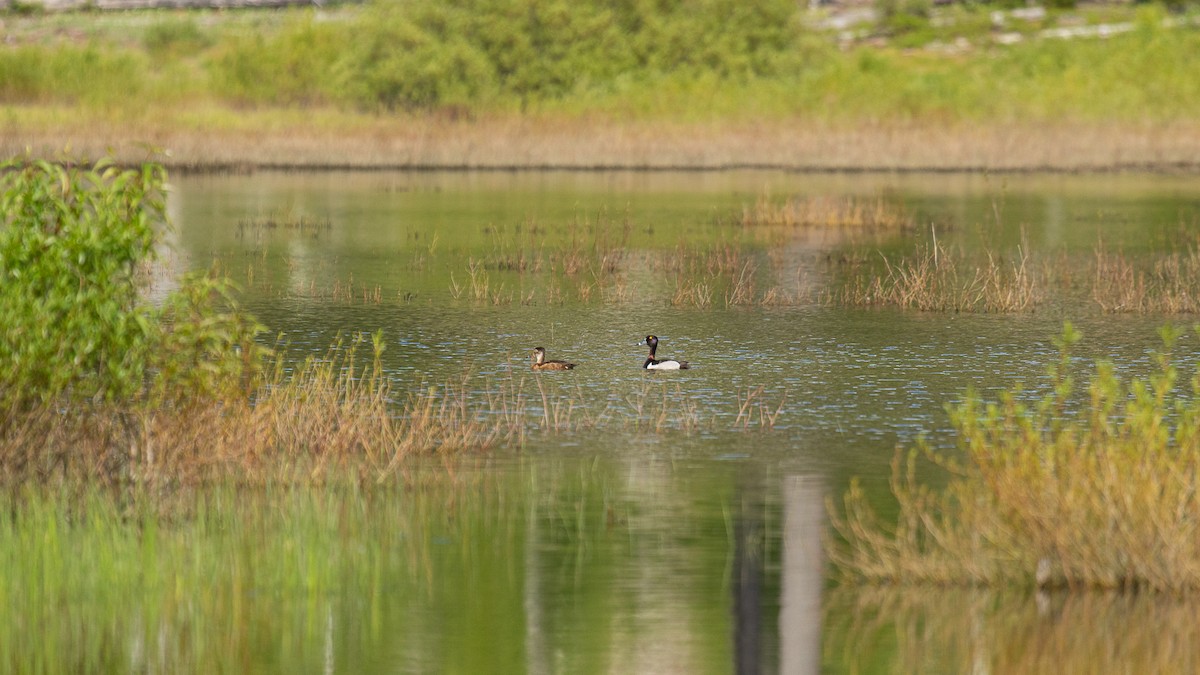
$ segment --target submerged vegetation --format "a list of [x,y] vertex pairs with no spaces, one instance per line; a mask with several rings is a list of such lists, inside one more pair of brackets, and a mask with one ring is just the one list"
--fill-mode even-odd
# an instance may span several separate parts
[[[1005,584],[1191,591],[1200,588],[1200,541],[1195,535],[1200,516],[1200,372],[1195,373],[1182,393],[1171,353],[1183,331],[1169,326],[1162,328],[1163,350],[1154,355],[1155,372],[1122,383],[1111,364],[1100,360],[1084,391],[1076,392],[1070,352],[1081,336],[1068,323],[1056,343],[1061,350],[1060,360],[1049,368],[1052,391],[1036,403],[1027,403],[1019,388],[1003,392],[995,402],[984,402],[973,391],[949,410],[959,452],[938,451],[924,441],[907,453],[898,451],[893,463],[891,487],[899,508],[895,522],[880,517],[857,482],[845,494],[843,508],[834,513],[834,525],[842,540],[830,543],[830,554],[844,580],[853,583]],[[945,487],[935,487],[918,463],[923,458],[947,473]]]

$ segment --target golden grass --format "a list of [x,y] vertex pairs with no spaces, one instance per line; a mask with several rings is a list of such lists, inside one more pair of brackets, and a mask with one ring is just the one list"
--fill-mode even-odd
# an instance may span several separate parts
[[1172,251],[1161,254],[1149,263],[1149,269],[1140,268],[1125,254],[1109,252],[1101,245],[1096,248],[1092,289],[1092,299],[1104,312],[1115,313],[1150,312],[1169,314],[1200,312],[1200,249],[1193,244],[1184,251]]
[[738,167],[772,167],[819,171],[867,169],[892,170],[1035,170],[1080,171],[1146,168],[1195,170],[1200,152],[1200,122],[946,122],[942,120],[846,123],[786,118],[697,122],[626,118],[615,114],[499,113],[457,121],[436,115],[370,115],[330,109],[232,109],[213,104],[195,103],[179,108],[152,106],[134,111],[105,113],[68,106],[12,106],[0,118],[0,151],[9,156],[26,152],[51,157],[69,147],[74,155],[101,156],[110,152],[121,162],[141,161],[152,147],[168,151],[167,168],[246,169],[256,167],[333,168],[536,168],[723,169]]
[[982,259],[969,257],[940,245],[936,240],[912,256],[895,259],[883,258],[884,269],[882,273],[870,271],[861,260],[851,260],[840,287],[829,289],[824,293],[825,304],[859,307],[887,306],[926,311],[953,312],[1020,312],[1034,309],[1047,289],[1046,275],[1036,273],[1028,255],[1022,251],[1007,260],[988,250]]
[[[1068,324],[1058,343],[1063,350],[1061,361],[1051,369],[1053,392],[1034,405],[1022,402],[1016,389],[987,404],[970,394],[950,412],[961,452],[952,454],[936,452],[923,442],[908,454],[898,451],[892,467],[891,488],[899,506],[896,522],[884,522],[867,502],[861,486],[854,482],[832,520],[841,541],[829,544],[831,559],[848,582],[1020,585],[1150,589],[1175,592],[1200,589],[1200,371],[1186,393],[1178,391],[1169,351],[1181,333],[1167,326],[1162,332],[1167,351],[1156,355],[1157,371],[1126,384],[1117,379],[1111,364],[1100,362],[1088,386],[1084,403],[1072,397],[1069,348],[1079,337]],[[917,460],[922,456],[946,470],[949,479],[945,489],[934,489],[917,476]]]
[[744,226],[759,226],[832,228],[874,231],[911,229],[915,226],[912,217],[899,205],[880,196],[868,200],[847,196],[792,196],[779,201],[765,194],[759,196],[753,205],[744,207],[741,221]]

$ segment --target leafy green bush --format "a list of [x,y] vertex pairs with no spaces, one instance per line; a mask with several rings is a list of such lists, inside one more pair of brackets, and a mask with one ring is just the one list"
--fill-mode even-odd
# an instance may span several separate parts
[[0,410],[19,412],[66,400],[155,405],[191,398],[217,398],[235,395],[245,380],[259,374],[263,351],[251,340],[260,327],[233,304],[225,283],[213,277],[191,277],[158,308],[140,300],[138,271],[152,258],[156,233],[165,226],[165,170],[152,162],[135,169],[122,169],[103,159],[88,169],[44,161],[9,160],[0,169],[0,311]]
[[226,40],[210,61],[210,71],[219,93],[252,102],[344,101],[363,110],[422,109],[500,101],[526,103],[558,99],[586,89],[610,90],[622,78],[688,74],[741,80],[777,74],[798,63],[796,5],[788,0],[760,0],[748,3],[734,0],[626,0],[616,3],[588,0],[456,0],[449,2],[415,0],[405,3],[377,2],[345,24],[317,23],[311,16],[292,22],[278,33]]
[[207,64],[214,93],[242,102],[264,104],[298,104],[337,101],[336,65],[343,52],[358,39],[342,26],[318,23],[310,16],[289,22],[277,33],[232,37],[216,47]]
[[12,160],[2,166],[0,209],[6,219],[0,235],[0,380],[4,387],[0,400],[10,405],[49,401],[68,391],[78,397],[103,399],[128,398],[140,388],[151,331],[147,309],[139,305],[134,277],[139,263],[152,255],[155,228],[161,225],[164,205],[162,169],[149,164],[140,171],[122,171],[102,161],[86,172],[42,161],[24,165]]

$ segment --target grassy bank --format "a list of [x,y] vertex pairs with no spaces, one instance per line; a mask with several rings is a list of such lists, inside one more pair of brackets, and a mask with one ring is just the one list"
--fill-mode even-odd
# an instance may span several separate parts
[[742,12],[739,4],[711,0],[693,13],[671,3],[621,12],[588,2],[569,11],[555,3],[524,14],[516,3],[421,3],[262,13],[131,13],[115,19],[73,15],[8,19],[12,40],[0,53],[1,152],[54,153],[66,146],[95,157],[111,147],[122,160],[142,157],[145,143],[167,149],[173,166],[717,168],[750,165],[821,169],[1030,169],[1195,168],[1200,141],[1200,75],[1184,66],[1200,44],[1197,29],[1150,7],[1117,16],[1132,28],[1108,39],[1029,39],[1002,45],[999,29],[978,30],[979,15],[949,14],[938,21],[938,42],[913,47],[844,42],[792,3],[764,2]]

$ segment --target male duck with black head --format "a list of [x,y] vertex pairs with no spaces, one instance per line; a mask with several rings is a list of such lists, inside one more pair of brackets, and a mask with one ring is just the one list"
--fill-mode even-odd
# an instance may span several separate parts
[[641,344],[649,346],[649,355],[643,365],[643,369],[664,370],[674,370],[689,369],[689,363],[686,361],[680,361],[672,359],[664,359],[660,360],[656,358],[656,349],[660,338],[649,334]]
[[533,371],[564,370],[570,370],[575,368],[576,364],[558,360],[545,360],[545,349],[539,346],[534,349],[532,356],[532,363],[531,367]]

